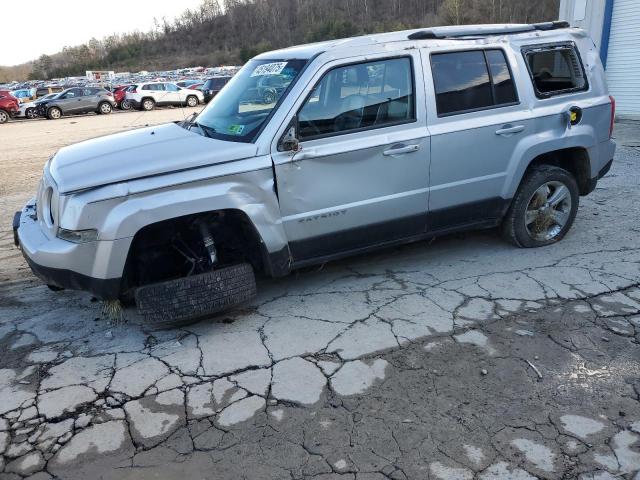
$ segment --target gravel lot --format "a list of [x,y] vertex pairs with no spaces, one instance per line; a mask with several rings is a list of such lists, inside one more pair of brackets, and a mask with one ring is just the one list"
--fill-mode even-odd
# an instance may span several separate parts
[[101,316],[101,305],[83,293],[49,291],[34,278],[11,241],[10,217],[34,192],[45,160],[63,145],[128,128],[184,118],[182,109],[47,121],[17,122],[1,126],[0,246],[0,479],[34,478],[105,479],[376,479],[527,480],[531,479],[640,480],[640,192],[640,124],[618,124],[619,148],[613,168],[591,196],[583,198],[574,228],[561,244],[536,250],[520,250],[503,243],[493,231],[466,233],[336,262],[277,281],[261,279],[258,298],[241,311],[176,330],[149,331],[131,309],[117,325]]

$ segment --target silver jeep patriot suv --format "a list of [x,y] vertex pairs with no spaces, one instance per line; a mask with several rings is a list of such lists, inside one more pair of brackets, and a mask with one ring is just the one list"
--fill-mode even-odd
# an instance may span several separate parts
[[14,218],[15,239],[35,274],[52,287],[85,290],[102,299],[134,299],[144,317],[158,325],[187,321],[234,306],[255,294],[255,271],[277,278],[302,267],[373,249],[464,229],[500,227],[505,238],[519,247],[541,247],[561,240],[573,224],[580,197],[589,194],[611,166],[615,146],[611,138],[614,110],[597,50],[585,32],[560,22],[532,24],[443,27],[373,35],[288,48],[259,55],[247,63],[202,112],[187,121],[134,130],[61,148],[46,164],[37,195]]

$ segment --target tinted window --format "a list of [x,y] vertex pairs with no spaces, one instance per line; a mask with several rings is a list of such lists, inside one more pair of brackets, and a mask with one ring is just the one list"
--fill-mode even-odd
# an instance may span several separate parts
[[517,102],[517,97],[514,85],[503,50],[471,51],[433,54],[431,60],[436,96],[438,116],[477,110],[511,104]]
[[583,90],[588,87],[582,65],[574,47],[569,45],[556,45],[526,51],[526,58],[528,67],[533,80],[537,95],[543,97],[574,91]]
[[154,85],[147,84],[142,87],[142,90],[153,90]]
[[434,80],[438,114],[445,114],[489,107],[493,104],[490,82],[483,51],[473,51],[471,52],[460,52],[432,55],[432,68]]
[[413,82],[413,74],[410,58],[400,58],[340,67],[327,72],[311,93],[298,114],[299,126],[299,138],[303,140],[326,135],[337,134],[365,128],[376,128],[415,120],[415,106]]
[[516,102],[517,98],[513,81],[503,50],[487,50],[485,53],[492,79],[494,89],[495,101],[495,105],[508,104]]
[[81,90],[76,88],[68,90],[65,94],[64,97],[65,98],[72,98],[81,96]]

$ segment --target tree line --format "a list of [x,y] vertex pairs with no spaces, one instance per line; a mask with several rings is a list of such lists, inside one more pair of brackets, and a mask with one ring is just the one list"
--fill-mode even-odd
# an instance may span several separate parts
[[43,55],[32,64],[31,78],[52,78],[81,75],[87,70],[121,70],[130,71],[175,69],[181,66],[239,64],[264,51],[297,44],[378,32],[451,24],[488,23],[527,23],[554,20],[558,16],[559,0],[278,0],[204,0],[198,8],[187,10],[175,20],[155,19],[152,31],[115,34],[100,40],[94,38],[82,45],[64,48],[60,53],[51,56]]

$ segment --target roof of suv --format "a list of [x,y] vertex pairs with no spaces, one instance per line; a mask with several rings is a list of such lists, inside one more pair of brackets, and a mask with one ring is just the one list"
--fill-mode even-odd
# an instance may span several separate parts
[[308,44],[263,53],[254,58],[259,60],[280,59],[308,59],[329,51],[334,57],[349,56],[354,50],[375,46],[382,46],[394,43],[405,42],[422,42],[426,41],[437,42],[437,45],[459,45],[485,43],[490,39],[506,38],[515,40],[530,39],[543,39],[558,36],[558,30],[575,34],[585,35],[582,30],[571,28],[566,22],[549,22],[537,24],[495,24],[452,26],[446,26],[367,35]]

